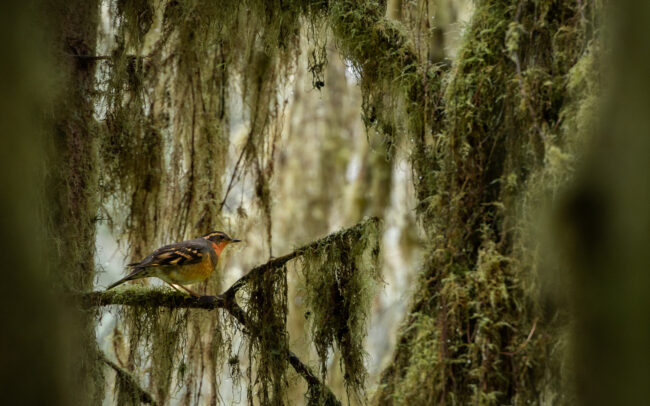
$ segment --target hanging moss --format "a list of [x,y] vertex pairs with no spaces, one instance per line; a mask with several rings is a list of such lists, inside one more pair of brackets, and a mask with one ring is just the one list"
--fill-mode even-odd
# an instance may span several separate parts
[[179,355],[179,351],[180,347],[183,343],[182,336],[187,321],[185,312],[181,311],[172,311],[164,310],[158,312],[157,316],[152,322],[153,330],[151,336],[151,354],[154,354],[151,359],[151,379],[153,390],[158,401],[163,404],[167,401],[170,391]]
[[[230,3],[223,5],[200,1],[191,3],[169,2],[154,8],[147,2],[136,5],[119,2],[115,10],[116,44],[112,58],[106,62],[105,87],[107,133],[102,142],[103,184],[106,198],[120,206],[125,205],[131,208],[121,232],[127,234],[130,251],[136,258],[163,241],[191,238],[222,223],[220,215],[233,182],[247,172],[254,174],[259,205],[265,217],[269,242],[271,230],[269,184],[273,171],[273,155],[279,130],[275,123],[281,107],[276,96],[280,81],[288,75],[295,60],[301,8],[294,5],[251,1],[244,4]],[[250,123],[250,131],[230,181],[223,178],[228,146],[228,122],[227,105],[233,80],[239,80]],[[224,194],[221,187],[225,183],[228,187]]]
[[420,79],[415,49],[406,39],[404,29],[400,24],[384,19],[385,8],[375,2],[335,1],[330,5],[328,17],[333,31],[340,46],[343,56],[349,59],[360,76],[363,99],[363,119],[367,129],[375,128],[381,133],[386,157],[390,157],[398,135],[403,133],[407,129],[402,120],[404,109],[400,90],[409,89]]
[[[252,278],[249,284],[248,314],[251,325],[248,351],[251,362],[249,369],[249,393],[256,393],[261,405],[281,405],[286,403],[286,393],[288,385],[287,376],[287,370],[288,334],[286,330],[287,302],[287,284],[286,269],[280,272],[267,272]],[[255,365],[255,374],[251,372]]]
[[[174,310],[156,307],[144,306],[126,308],[122,317],[126,322],[124,332],[128,338],[128,347],[123,355],[121,350],[116,352],[117,360],[127,369],[142,375],[143,370],[147,371],[146,375],[149,389],[159,404],[166,404],[170,394],[178,360],[180,347],[184,344],[184,335],[188,321],[188,310]],[[139,404],[138,397],[134,397],[133,389],[128,385],[122,385],[117,379],[117,400],[119,404]]]
[[301,265],[305,277],[306,297],[306,306],[310,311],[311,331],[316,351],[320,359],[321,374],[324,378],[327,371],[328,356],[335,347],[340,352],[346,388],[350,392],[362,400],[365,394],[365,381],[367,374],[364,364],[363,340],[366,334],[366,322],[377,283],[380,279],[378,266],[379,236],[378,225],[373,221],[365,227],[360,235],[346,234],[340,235],[326,245],[319,246],[308,251],[301,257]]
[[151,0],[137,0],[135,1],[117,0],[117,14],[122,18],[121,27],[127,36],[126,40],[135,47],[139,47],[143,44],[146,35],[152,26],[155,12],[155,2]]

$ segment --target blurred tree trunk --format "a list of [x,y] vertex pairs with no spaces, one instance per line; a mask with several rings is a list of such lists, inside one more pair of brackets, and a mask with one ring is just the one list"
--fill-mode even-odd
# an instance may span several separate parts
[[[97,157],[93,102],[95,71],[94,55],[96,50],[99,5],[97,1],[77,0],[61,0],[47,5],[48,15],[51,22],[53,55],[56,65],[60,70],[56,77],[61,87],[61,96],[53,109],[53,124],[52,145],[48,152],[49,174],[46,197],[49,201],[48,216],[54,260],[51,265],[52,275],[60,290],[65,293],[92,291],[94,275],[95,225],[98,207],[97,200]],[[68,309],[68,327],[79,333],[69,340],[70,377],[78,389],[73,404],[99,404],[103,397],[103,387],[102,364],[98,361],[94,330],[94,313]]]
[[42,115],[34,114],[43,110],[50,100],[52,83],[50,66],[46,51],[41,42],[45,36],[34,23],[36,6],[26,7],[25,2],[5,1],[0,4],[0,50],[3,60],[0,64],[2,83],[0,87],[0,188],[2,195],[0,202],[0,240],[5,254],[1,265],[3,292],[0,296],[0,323],[2,330],[0,337],[0,382],[3,404],[24,405],[46,404],[55,405],[68,405],[71,388],[63,378],[65,360],[61,355],[63,330],[60,325],[61,309],[51,292],[44,266],[47,262],[43,226],[39,219],[44,152],[42,132],[44,125]]
[[[2,333],[0,339],[2,398],[4,404],[48,405],[101,404],[103,383],[94,380],[99,370],[95,357],[94,322],[92,315],[82,315],[62,303],[64,291],[84,291],[92,288],[93,270],[95,204],[88,189],[93,189],[91,136],[87,126],[92,120],[92,104],[89,97],[94,75],[92,65],[68,55],[75,52],[86,55],[94,52],[97,3],[82,1],[57,3],[5,1],[0,8],[0,30],[3,61],[0,65],[0,72],[3,82],[0,92],[0,180],[1,239],[6,253],[3,263],[3,293],[0,300]],[[53,284],[61,288],[55,293],[52,289]]]
[[650,43],[647,39],[647,25],[650,20],[650,5],[625,0],[616,5],[612,27],[615,34],[610,62],[614,69],[611,99],[605,103],[603,123],[595,143],[581,172],[578,184],[563,213],[566,226],[559,235],[569,236],[567,245],[571,254],[574,282],[574,298],[577,320],[574,330],[574,342],[578,396],[582,405],[646,405],[650,396],[650,294],[650,176],[650,114],[650,79]]

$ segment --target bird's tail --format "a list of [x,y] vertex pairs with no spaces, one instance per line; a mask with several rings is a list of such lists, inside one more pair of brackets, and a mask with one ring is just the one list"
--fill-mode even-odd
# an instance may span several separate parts
[[109,290],[125,282],[130,280],[139,279],[145,277],[143,274],[146,268],[136,268],[135,270],[125,277],[108,286],[105,290]]

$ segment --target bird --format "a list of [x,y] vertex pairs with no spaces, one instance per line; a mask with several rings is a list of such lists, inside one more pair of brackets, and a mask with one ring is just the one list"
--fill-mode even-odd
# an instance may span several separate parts
[[201,282],[208,278],[216,267],[220,254],[228,244],[240,242],[242,240],[232,238],[222,231],[213,231],[198,238],[171,244],[158,248],[142,260],[126,265],[133,270],[127,276],[108,286],[105,290],[109,290],[127,281],[150,277],[156,277],[162,280],[178,291],[174,284],[178,285],[194,297],[200,296],[183,285]]

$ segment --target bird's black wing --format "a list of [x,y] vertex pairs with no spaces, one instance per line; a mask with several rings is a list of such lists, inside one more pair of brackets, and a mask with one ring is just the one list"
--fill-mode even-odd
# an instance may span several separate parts
[[188,265],[198,263],[202,261],[207,254],[208,242],[202,239],[190,240],[161,247],[156,250],[140,262],[138,263],[129,264],[130,267],[139,268],[170,265]]

